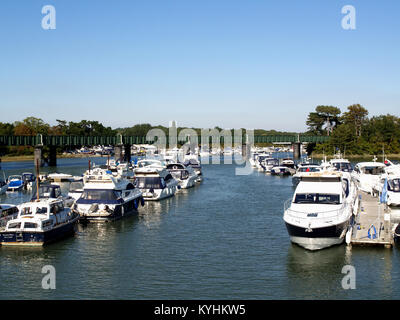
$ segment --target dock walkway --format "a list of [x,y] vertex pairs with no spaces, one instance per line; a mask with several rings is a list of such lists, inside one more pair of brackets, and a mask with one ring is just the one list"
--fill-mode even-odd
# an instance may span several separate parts
[[379,202],[379,198],[373,197],[369,194],[359,190],[358,195],[359,199],[358,212],[355,218],[355,222],[353,226],[350,243],[353,245],[382,245],[386,247],[392,247],[394,241],[393,238],[392,226],[390,218],[390,209],[386,209],[384,204]]

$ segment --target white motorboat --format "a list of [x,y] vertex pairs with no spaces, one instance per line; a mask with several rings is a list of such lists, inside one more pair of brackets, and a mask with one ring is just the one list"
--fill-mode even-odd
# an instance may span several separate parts
[[72,182],[70,185],[69,189],[68,196],[74,199],[75,201],[79,199],[81,196],[83,192],[83,182]]
[[197,180],[198,176],[194,170],[191,166],[187,166],[187,168],[184,164],[180,163],[169,163],[166,169],[171,173],[172,177],[176,179],[178,182],[178,188],[186,189],[189,188],[194,187]]
[[320,172],[322,171],[321,167],[317,164],[300,164],[296,172],[292,177],[292,185],[296,187],[300,181],[301,177],[309,175],[309,173],[314,172]]
[[35,183],[36,179],[36,178],[34,174],[29,172],[26,172],[22,174],[22,179],[24,184],[24,188],[28,190],[32,190],[32,189]]
[[263,157],[259,156],[258,159],[259,159],[258,166],[260,169],[268,173],[270,173],[272,168],[278,166],[279,166],[279,160],[275,158],[267,157]]
[[104,169],[99,168],[95,168],[84,176],[84,182],[83,191],[80,198],[76,200],[72,208],[76,212],[81,216],[81,220],[86,221],[102,222],[113,221],[137,213],[139,204],[144,205],[144,201],[142,196],[142,192],[137,188],[135,188],[134,184],[125,178],[118,176],[114,176]]
[[354,169],[351,174],[354,180],[357,187],[362,191],[372,194],[373,192],[373,187],[378,184],[381,175],[385,173],[385,164],[378,162],[362,162],[355,165]]
[[144,167],[135,169],[136,185],[143,193],[144,200],[160,200],[169,197],[174,196],[177,190],[178,186],[178,182],[165,168],[161,167]]
[[69,174],[59,173],[53,173],[48,175],[48,179],[52,182],[66,182],[81,181],[82,179],[82,177],[77,176],[73,176]]
[[386,182],[387,184],[386,189],[387,197],[386,201],[389,206],[400,206],[400,174],[382,174],[378,182],[373,186],[372,191],[372,196],[380,196],[384,190]]
[[0,243],[4,246],[18,246],[22,245],[35,246],[40,246],[60,239],[75,233],[75,224],[80,216],[72,212],[70,208],[65,208],[62,199],[48,199],[42,199],[21,204],[20,209],[17,217],[7,222],[5,229],[0,232]]
[[272,175],[283,176],[287,176],[291,175],[291,172],[289,168],[281,165],[282,166],[275,166],[270,169],[271,176]]
[[289,235],[292,242],[310,250],[316,250],[342,243],[350,225],[357,197],[355,185],[352,181],[349,173],[341,172],[315,172],[302,177],[298,185],[292,198],[285,202],[284,215],[283,219],[285,222]]
[[0,204],[0,228],[4,228],[9,220],[15,219],[18,215],[18,208],[16,205],[8,204]]
[[[54,184],[41,184],[39,187],[39,199],[58,199],[63,201],[65,207],[71,207],[75,201],[75,199],[70,196],[66,196],[62,195],[61,189],[60,185]],[[37,192],[33,194],[31,201],[33,201],[38,198],[37,197]]]
[[185,158],[185,160],[184,164],[186,167],[188,166],[192,167],[196,174],[197,174],[197,178],[196,180],[197,182],[201,182],[203,180],[202,167],[200,162],[197,158]]
[[335,159],[331,159],[329,162],[332,167],[336,168],[337,171],[350,172],[352,172],[353,169],[351,164],[349,160],[341,158],[333,158]]
[[24,186],[24,183],[21,175],[12,175],[10,176],[9,176],[7,181],[8,187],[7,191],[9,191],[13,192],[22,190]]

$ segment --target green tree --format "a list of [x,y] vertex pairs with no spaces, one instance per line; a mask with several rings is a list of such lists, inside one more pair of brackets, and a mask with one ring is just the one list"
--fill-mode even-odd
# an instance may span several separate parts
[[332,106],[317,106],[314,112],[310,112],[307,119],[306,123],[308,127],[308,132],[319,135],[323,135],[327,134],[330,135],[333,130],[340,122],[339,116],[341,112],[339,108]]
[[342,115],[342,119],[343,123],[345,123],[353,127],[355,132],[356,137],[360,137],[362,133],[362,128],[365,124],[368,119],[368,116],[367,118],[369,112],[363,107],[359,104],[353,104],[355,105],[350,105],[347,112],[346,112]]

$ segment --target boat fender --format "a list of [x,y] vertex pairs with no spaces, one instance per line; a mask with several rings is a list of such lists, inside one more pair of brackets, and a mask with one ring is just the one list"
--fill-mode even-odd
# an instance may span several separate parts
[[141,205],[144,206],[145,205],[145,201],[143,197],[140,198],[141,202]]
[[134,207],[136,211],[138,208],[138,200],[136,199],[134,199]]

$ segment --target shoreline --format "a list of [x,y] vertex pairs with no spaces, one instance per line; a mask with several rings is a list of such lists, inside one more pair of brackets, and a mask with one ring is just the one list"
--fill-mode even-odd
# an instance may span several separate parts
[[[24,156],[8,156],[0,157],[1,162],[5,163],[6,162],[15,162],[30,161],[34,161],[34,155],[28,155]],[[87,155],[68,155],[60,154],[62,155],[57,155],[57,159],[68,158],[83,158],[106,157],[108,156],[96,155],[91,155],[93,154]]]
[[[370,159],[371,162],[374,157],[378,158],[377,159],[377,162],[381,162],[383,159],[382,160],[382,155],[344,155],[343,158],[348,159]],[[311,155],[311,158],[316,159],[321,159],[321,161],[324,157],[325,156],[329,159],[335,158],[334,157],[334,155],[327,155],[319,154],[318,154]],[[385,158],[386,158],[390,160],[400,160],[400,154],[385,154]]]

